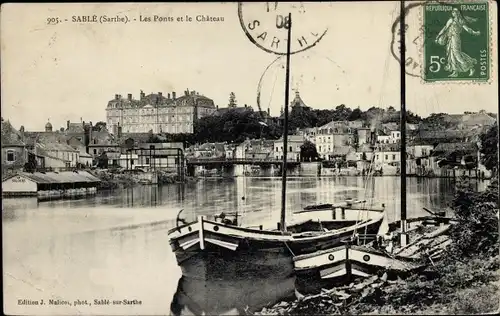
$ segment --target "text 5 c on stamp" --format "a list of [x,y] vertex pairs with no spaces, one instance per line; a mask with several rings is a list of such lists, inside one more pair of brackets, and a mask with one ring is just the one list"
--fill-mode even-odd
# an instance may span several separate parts
[[424,27],[423,56],[424,62],[423,77],[426,82],[449,81],[488,81],[490,77],[491,64],[490,57],[490,23],[488,2],[483,1],[468,2],[428,3],[423,6],[423,21]]

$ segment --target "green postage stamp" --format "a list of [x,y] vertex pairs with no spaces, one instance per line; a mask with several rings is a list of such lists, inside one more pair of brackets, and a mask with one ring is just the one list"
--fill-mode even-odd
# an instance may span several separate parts
[[449,4],[442,2],[428,3],[423,6],[424,39],[423,48],[424,62],[423,77],[426,82],[449,81],[488,81],[490,77],[491,63],[489,3],[484,1],[450,2]]

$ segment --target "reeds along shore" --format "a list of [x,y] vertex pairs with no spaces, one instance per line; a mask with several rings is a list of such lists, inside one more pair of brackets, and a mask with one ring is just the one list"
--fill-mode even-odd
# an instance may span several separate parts
[[500,262],[498,238],[498,179],[494,179],[485,192],[474,192],[467,179],[462,179],[457,186],[456,196],[451,205],[458,222],[453,225],[451,233],[452,242],[441,261],[430,265],[422,272],[412,274],[403,279],[388,280],[386,273],[361,280],[339,288],[325,289],[320,294],[305,296],[298,294],[294,301],[285,301],[264,308],[254,315],[355,314],[474,314],[492,313],[499,310],[500,284]]

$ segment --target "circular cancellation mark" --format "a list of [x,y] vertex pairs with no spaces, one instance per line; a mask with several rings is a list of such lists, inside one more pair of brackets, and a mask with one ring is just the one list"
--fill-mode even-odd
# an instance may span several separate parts
[[300,2],[292,3],[265,2],[257,3],[244,3],[239,2],[238,5],[238,13],[241,26],[246,35],[251,42],[261,49],[269,53],[280,55],[286,55],[287,46],[288,28],[289,27],[288,14],[291,13],[292,21],[291,54],[293,54],[307,50],[319,43],[326,33],[328,29],[326,25],[322,25],[323,19],[314,18],[317,16],[310,10],[310,4]]

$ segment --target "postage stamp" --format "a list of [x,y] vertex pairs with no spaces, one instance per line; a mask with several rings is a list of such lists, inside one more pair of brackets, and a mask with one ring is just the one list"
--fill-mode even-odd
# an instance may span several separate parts
[[452,81],[463,81],[476,82],[489,81],[491,74],[491,63],[489,5],[488,1],[476,1],[474,2],[432,3],[426,3],[423,7],[423,29],[424,33],[423,50],[423,79],[427,82]]

